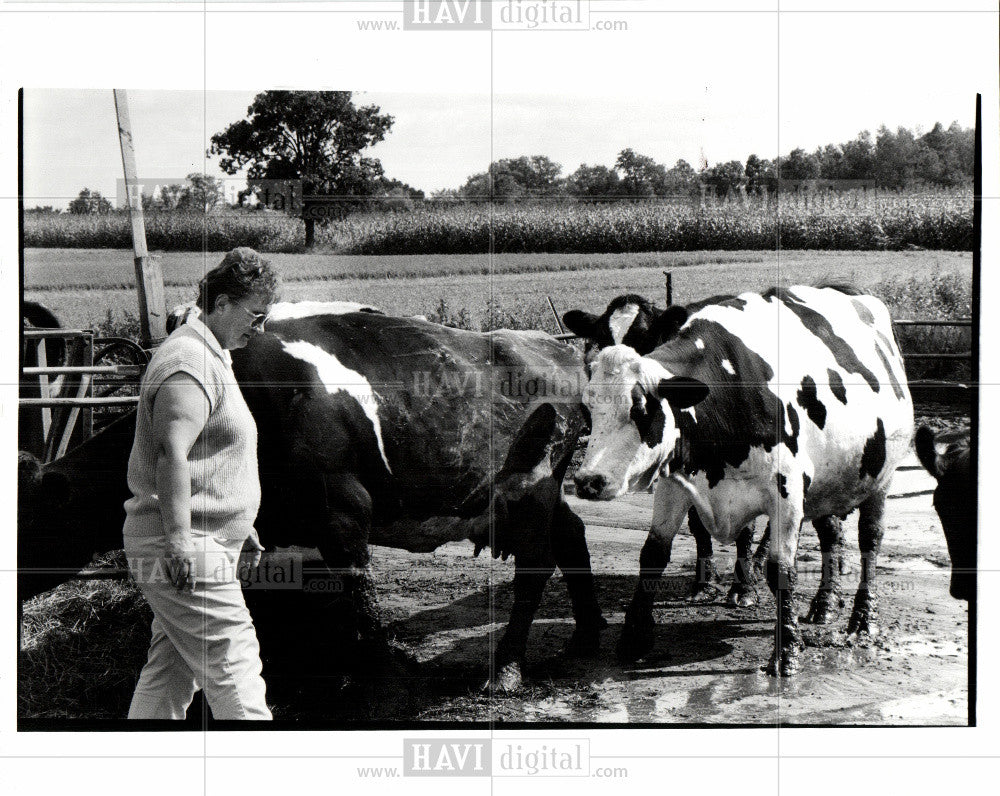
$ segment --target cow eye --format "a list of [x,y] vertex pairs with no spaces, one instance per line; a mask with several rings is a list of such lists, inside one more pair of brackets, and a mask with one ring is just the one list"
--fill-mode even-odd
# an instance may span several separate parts
[[631,396],[632,398],[632,404],[630,412],[631,419],[638,424],[642,423],[647,415],[645,391],[637,384],[632,390]]

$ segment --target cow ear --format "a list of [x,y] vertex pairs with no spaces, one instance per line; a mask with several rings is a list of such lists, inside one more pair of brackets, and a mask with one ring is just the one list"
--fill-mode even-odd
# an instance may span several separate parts
[[58,507],[68,503],[71,491],[69,479],[66,474],[58,470],[48,470],[42,474],[41,483],[41,493],[50,505]]
[[524,473],[532,471],[547,453],[555,428],[557,416],[554,407],[547,402],[537,407],[525,421],[512,442],[501,470],[502,475],[518,472]]
[[695,379],[687,377],[675,377],[668,379],[662,379],[659,383],[657,391],[659,396],[666,399],[671,406],[676,409],[683,409],[696,405],[707,397],[710,389],[703,383]]
[[653,323],[653,331],[657,344],[665,342],[675,337],[688,318],[688,311],[684,306],[674,305],[663,311]]
[[589,412],[582,403],[570,409],[565,432],[559,435],[558,441],[553,445],[549,460],[554,462],[551,475],[557,484],[561,484],[574,455],[579,438],[590,425]]
[[592,314],[581,310],[572,310],[565,313],[562,318],[564,326],[579,337],[587,339],[596,339],[595,326],[599,317]]

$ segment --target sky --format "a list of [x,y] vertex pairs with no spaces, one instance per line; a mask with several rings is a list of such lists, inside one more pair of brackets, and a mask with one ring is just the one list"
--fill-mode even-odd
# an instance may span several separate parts
[[[492,75],[495,93],[357,91],[355,102],[376,105],[396,119],[388,138],[368,152],[382,161],[386,174],[427,192],[458,187],[497,158],[542,154],[561,164],[565,176],[584,163],[610,165],[626,146],[670,166],[681,158],[697,168],[703,154],[709,163],[744,159],[752,152],[764,157],[850,140],[862,130],[876,131],[880,125],[927,130],[937,121],[972,126],[974,95],[985,77],[995,81],[994,31],[982,31],[983,47],[971,40],[967,15],[919,18],[900,37],[893,16],[840,14],[822,18],[806,14],[784,20],[778,48],[770,22],[753,18],[727,28],[720,40],[683,35],[667,40],[656,31],[633,29],[617,49],[582,61],[570,38],[549,38],[553,66],[576,53],[573,71],[547,73],[544,80],[532,78],[533,65],[519,60],[511,38],[497,37]],[[62,208],[86,186],[114,198],[122,170],[111,90],[30,88],[25,90],[23,124],[24,190],[27,207],[49,204]],[[210,136],[243,117],[255,91],[129,91],[139,178],[178,183],[195,170],[222,177],[216,158],[204,157]],[[229,180],[231,194],[245,186],[243,178]]]

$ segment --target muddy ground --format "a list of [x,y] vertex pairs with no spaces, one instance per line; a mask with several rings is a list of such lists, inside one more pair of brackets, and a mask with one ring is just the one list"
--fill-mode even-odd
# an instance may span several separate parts
[[[928,492],[936,485],[912,456],[896,475],[887,509],[887,526],[879,565],[880,633],[855,644],[844,635],[859,568],[855,515],[845,523],[847,571],[840,579],[846,606],[829,626],[802,625],[806,644],[801,675],[778,682],[761,671],[773,646],[774,604],[765,584],[759,584],[760,605],[739,610],[724,605],[735,549],[716,545],[716,566],[722,575],[718,600],[704,605],[685,601],[696,561],[693,538],[685,532],[676,537],[665,586],[655,605],[656,639],[654,651],[637,665],[621,665],[613,652],[636,580],[639,553],[651,515],[652,495],[644,494],[599,504],[566,497],[586,523],[598,597],[608,622],[599,656],[589,660],[568,659],[561,655],[573,629],[569,600],[558,575],[549,582],[529,640],[525,688],[511,696],[480,691],[489,674],[490,652],[512,606],[514,563],[472,556],[472,543],[453,543],[425,556],[375,546],[372,550],[379,598],[397,656],[384,671],[373,671],[367,679],[347,672],[336,662],[345,657],[315,609],[327,598],[298,590],[266,592],[280,631],[310,652],[293,655],[273,636],[275,625],[257,623],[265,658],[268,697],[277,718],[319,726],[362,727],[371,719],[410,722],[531,722],[643,723],[964,725],[968,720],[968,607],[948,595],[950,568],[943,534]],[[26,608],[32,638],[19,663],[19,717],[112,718],[124,716],[148,644],[149,610],[130,584],[76,582],[42,597]],[[819,581],[820,554],[814,529],[806,524],[799,543],[797,605],[803,616]],[[966,417],[938,412],[932,417],[937,427],[968,425]],[[203,714],[199,701],[188,714],[196,724]],[[276,655],[285,671],[273,669]]]
[[[560,654],[572,631],[571,609],[559,576],[550,581],[528,644],[529,686],[516,696],[482,695],[476,689],[486,676],[492,633],[503,626],[512,598],[513,563],[471,557],[470,544],[451,544],[426,557],[384,548],[373,548],[380,599],[395,640],[419,661],[430,690],[411,716],[420,720],[467,720],[641,723],[808,724],[962,725],[968,722],[968,614],[966,604],[948,596],[949,564],[944,538],[928,492],[935,484],[913,457],[896,476],[887,513],[887,527],[879,565],[880,593],[879,634],[855,644],[844,634],[859,570],[855,513],[845,524],[847,571],[841,578],[846,605],[837,621],[828,626],[802,625],[806,645],[801,675],[779,682],[760,671],[772,649],[774,604],[764,583],[758,608],[734,609],[723,604],[735,554],[734,548],[715,545],[723,592],[715,603],[691,604],[685,600],[695,561],[694,539],[686,533],[677,537],[666,579],[669,585],[655,605],[657,631],[655,651],[637,665],[621,665],[614,656],[614,647],[635,582],[638,558],[651,510],[651,494],[598,504],[567,498],[585,521],[600,602],[609,623],[597,659],[571,661]],[[802,616],[818,584],[820,556],[816,534],[807,524],[800,539],[798,605]]]

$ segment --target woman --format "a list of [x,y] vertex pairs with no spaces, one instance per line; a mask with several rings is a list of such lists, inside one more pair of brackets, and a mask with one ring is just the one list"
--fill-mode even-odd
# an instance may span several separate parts
[[137,414],[135,439],[128,465],[128,485],[134,496],[125,503],[124,542],[131,571],[154,614],[148,660],[141,673],[129,711],[129,719],[183,719],[197,689],[202,687],[215,719],[270,719],[256,634],[235,573],[244,544],[255,566],[262,550],[253,527],[260,501],[256,426],[233,375],[229,351],[246,345],[261,330],[280,283],[270,263],[250,248],[236,248],[201,281],[198,302],[201,313],[194,313],[158,347],[143,377]]

